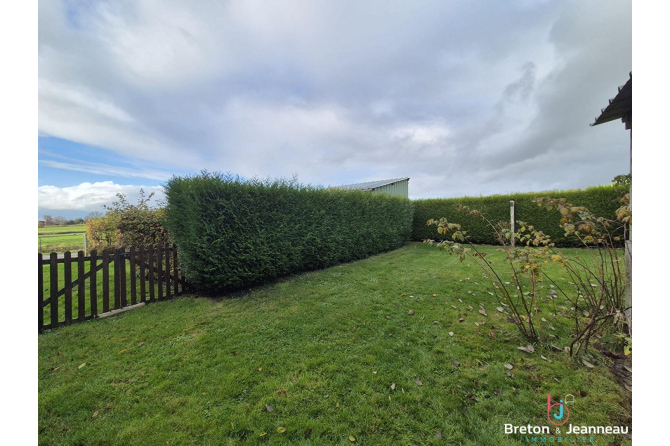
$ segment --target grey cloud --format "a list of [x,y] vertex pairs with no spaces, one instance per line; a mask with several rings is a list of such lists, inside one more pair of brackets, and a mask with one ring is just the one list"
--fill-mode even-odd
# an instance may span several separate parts
[[[301,181],[324,184],[410,176],[413,197],[500,193],[522,190],[582,187],[594,181],[604,182],[627,170],[627,139],[615,123],[597,130],[587,127],[631,70],[631,2],[504,2],[490,1],[363,2],[297,1],[275,2],[197,2],[130,2],[89,4],[40,2],[39,64],[41,85],[58,85],[56,97],[40,87],[40,132],[99,145],[127,156],[150,158],[160,154],[166,168],[223,170],[250,176],[289,176],[296,173]],[[64,91],[84,92],[90,100],[63,102]],[[553,178],[540,173],[551,162]]]

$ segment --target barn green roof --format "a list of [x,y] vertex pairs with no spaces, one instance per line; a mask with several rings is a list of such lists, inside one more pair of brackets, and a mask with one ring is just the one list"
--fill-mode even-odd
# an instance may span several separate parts
[[409,176],[404,178],[400,178],[359,183],[332,187],[334,189],[359,190],[372,190],[384,186],[392,184],[399,182],[410,180]]

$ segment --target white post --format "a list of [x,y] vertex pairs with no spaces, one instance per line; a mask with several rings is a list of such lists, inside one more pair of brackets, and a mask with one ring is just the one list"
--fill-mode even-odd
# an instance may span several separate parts
[[83,234],[84,242],[84,255],[87,256],[87,248],[88,250],[87,244],[87,240],[86,233]]
[[512,235],[511,237],[510,244],[511,242],[511,247],[514,248],[515,244],[515,240],[514,236],[515,230],[515,202],[512,200],[510,200],[510,227]]

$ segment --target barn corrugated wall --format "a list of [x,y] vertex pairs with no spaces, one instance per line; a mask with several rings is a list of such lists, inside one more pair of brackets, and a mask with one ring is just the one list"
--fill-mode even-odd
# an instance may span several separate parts
[[405,180],[389,184],[372,189],[372,193],[384,193],[397,196],[408,197],[408,180]]

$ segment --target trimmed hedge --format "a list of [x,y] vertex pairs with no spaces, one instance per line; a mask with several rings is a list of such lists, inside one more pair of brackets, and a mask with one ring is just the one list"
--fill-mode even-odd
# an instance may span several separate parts
[[534,193],[523,193],[482,197],[468,197],[444,199],[426,199],[413,201],[414,213],[412,240],[419,241],[426,239],[440,240],[445,237],[438,234],[436,226],[427,226],[426,221],[446,217],[449,222],[460,223],[463,230],[467,230],[473,244],[499,244],[493,231],[483,219],[471,216],[456,210],[457,205],[461,204],[480,211],[494,224],[500,221],[509,222],[510,216],[509,200],[515,200],[515,220],[526,222],[550,236],[558,247],[582,246],[572,237],[566,238],[559,224],[561,218],[558,212],[545,210],[532,202],[532,198],[547,196],[555,198],[565,198],[576,206],[584,206],[597,215],[611,219],[615,219],[615,211],[622,205],[618,202],[622,194],[613,186],[600,186],[579,190],[553,191]]
[[368,192],[319,189],[286,181],[245,181],[229,175],[205,173],[190,177],[174,177],[166,184],[166,223],[179,250],[183,271],[190,284],[202,292],[217,293],[255,285],[296,272],[316,269],[367,257],[373,254],[397,248],[410,238],[412,223],[412,205],[409,199],[384,195],[373,195]]

